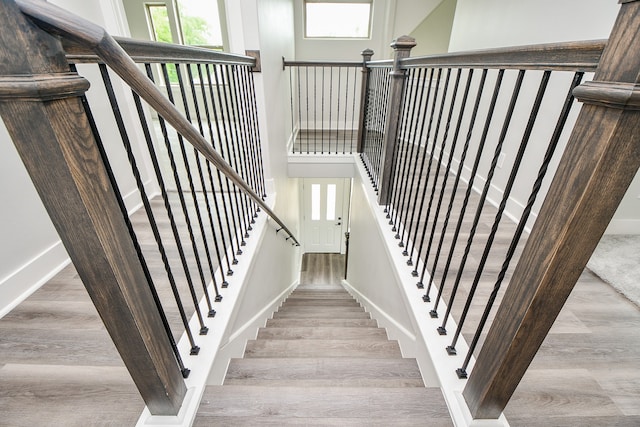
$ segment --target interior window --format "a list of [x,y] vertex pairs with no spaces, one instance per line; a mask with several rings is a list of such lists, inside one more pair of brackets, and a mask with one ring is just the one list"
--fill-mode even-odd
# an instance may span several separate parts
[[[150,32],[153,39],[157,41],[204,47],[223,51],[223,42],[222,29],[218,7],[218,2],[214,0],[173,0],[175,1],[151,2],[145,4]],[[167,3],[172,7],[168,8]]]
[[368,38],[370,33],[371,9],[371,0],[305,0],[304,4],[305,8],[305,36],[309,38]]

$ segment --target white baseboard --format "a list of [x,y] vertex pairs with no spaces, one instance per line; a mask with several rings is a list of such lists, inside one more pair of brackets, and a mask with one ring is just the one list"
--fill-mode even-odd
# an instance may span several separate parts
[[0,319],[21,303],[43,285],[70,263],[69,257],[61,241],[58,241],[48,248],[34,257],[17,270],[0,282]]
[[[51,246],[29,260],[21,267],[0,282],[0,319],[7,314],[52,278],[71,262],[62,242],[59,240]],[[124,201],[130,215],[143,206],[140,193],[136,188],[123,196]],[[159,192],[154,180],[148,180],[144,185],[149,197],[153,197]]]
[[640,235],[640,220],[628,219],[613,219],[610,223],[605,232],[606,235]]

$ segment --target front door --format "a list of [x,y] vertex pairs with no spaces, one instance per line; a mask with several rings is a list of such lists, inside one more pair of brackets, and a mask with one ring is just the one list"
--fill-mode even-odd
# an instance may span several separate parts
[[304,178],[303,183],[303,194],[304,242],[305,252],[338,253],[343,251],[344,242],[343,235],[347,228],[350,185],[350,179],[340,178]]

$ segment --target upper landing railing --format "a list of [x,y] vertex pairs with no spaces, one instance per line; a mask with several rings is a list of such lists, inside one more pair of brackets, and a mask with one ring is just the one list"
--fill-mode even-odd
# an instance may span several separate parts
[[[389,221],[390,231],[394,235],[419,288],[424,290],[425,315],[434,318],[440,335],[453,335],[449,346],[441,350],[456,356],[456,345],[463,331],[471,336],[470,348],[456,374],[469,380],[463,393],[474,418],[497,418],[507,404],[600,239],[640,165],[640,109],[638,84],[640,76],[640,1],[621,1],[621,10],[609,40],[539,45],[409,58],[415,40],[401,36],[391,46],[396,50],[393,60],[371,61],[372,51],[363,52],[359,93],[339,92],[326,78],[331,62],[291,64],[292,131],[293,153],[336,154],[321,145],[322,135],[344,126],[325,119],[336,115],[334,104],[326,99],[348,99],[339,105],[356,105],[360,112],[355,145]],[[455,331],[446,328],[454,313],[457,321]],[[299,133],[316,137],[310,145]],[[470,316],[471,307],[483,307]]]
[[[68,253],[149,410],[154,415],[177,415],[186,393],[184,378],[189,374],[189,360],[199,353],[198,336],[209,333],[209,317],[216,316],[215,303],[222,300],[222,289],[232,285],[233,267],[242,260],[242,249],[261,210],[271,217],[286,239],[297,246],[297,240],[264,200],[266,196],[251,58],[200,49],[111,38],[104,30],[48,3],[24,0],[1,2],[0,114]],[[184,333],[186,346],[177,341]],[[143,208],[130,216],[137,204]]]

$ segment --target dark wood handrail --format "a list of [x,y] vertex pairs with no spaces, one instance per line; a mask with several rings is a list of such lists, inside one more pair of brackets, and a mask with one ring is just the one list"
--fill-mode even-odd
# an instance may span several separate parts
[[331,66],[338,67],[361,67],[363,62],[357,61],[324,61],[320,60],[300,61],[291,61],[283,60],[283,67],[303,66],[320,67],[327,67]]
[[401,65],[403,69],[419,67],[485,68],[490,69],[514,69],[572,71],[593,72],[597,67],[607,40],[596,40],[594,41],[584,41],[533,45],[442,54],[408,58],[401,61]]
[[[198,47],[172,44],[159,42],[138,40],[122,37],[113,37],[123,49],[135,62],[142,63],[193,63],[191,62],[255,66],[256,58]],[[95,63],[101,61],[93,49],[87,46],[64,39],[62,43],[69,61],[79,63]]]
[[46,30],[50,32],[67,38],[72,42],[90,49],[107,65],[123,79],[130,87],[168,122],[208,160],[219,170],[260,206],[291,238],[294,243],[299,247],[299,242],[285,224],[251,188],[237,172],[210,146],[208,142],[158,89],[127,54],[117,41],[101,27],[70,13],[63,9],[45,2],[36,2],[32,0],[19,0],[15,2],[24,14],[32,18]]

